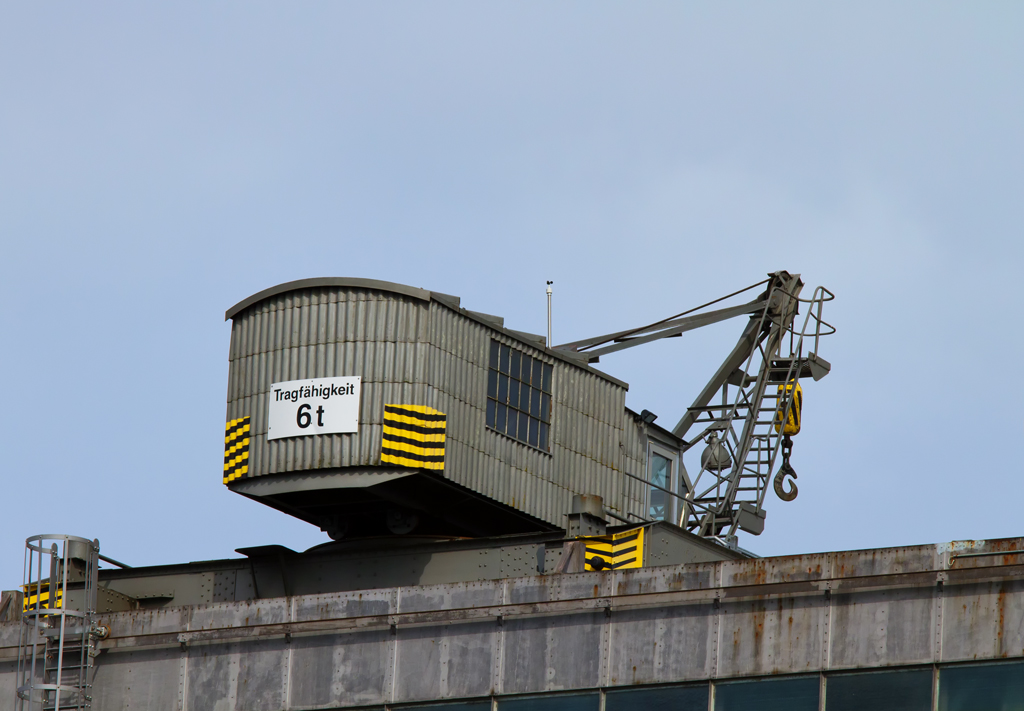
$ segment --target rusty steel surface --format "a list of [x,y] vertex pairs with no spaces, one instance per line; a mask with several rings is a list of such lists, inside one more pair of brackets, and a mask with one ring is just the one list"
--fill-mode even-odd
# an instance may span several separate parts
[[[129,612],[101,616],[112,632],[101,644],[94,683],[95,708],[298,709],[349,707],[521,693],[860,669],[872,669],[1024,657],[1024,551],[1024,538],[693,564],[612,572],[536,576],[477,582],[378,589]],[[10,656],[17,643],[17,624],[0,624],[0,695],[10,687]]]

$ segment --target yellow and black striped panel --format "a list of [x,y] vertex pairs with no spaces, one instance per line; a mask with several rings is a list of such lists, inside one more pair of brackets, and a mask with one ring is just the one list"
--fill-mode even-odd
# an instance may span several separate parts
[[586,544],[585,567],[586,571],[638,568],[643,566],[645,528],[638,528],[632,530],[605,536],[589,536],[581,538]]
[[250,416],[226,422],[223,483],[228,483],[245,475],[248,471],[248,466],[250,442]]
[[63,590],[59,587],[57,588],[56,601],[54,605],[51,605],[49,599],[49,583],[45,581],[23,585],[24,598],[23,611],[35,610],[52,609],[60,608],[62,605]]
[[446,426],[446,415],[432,408],[417,405],[395,404],[386,404],[384,408],[383,434],[381,456],[382,463],[394,464],[405,467],[434,470],[444,470],[444,461]]

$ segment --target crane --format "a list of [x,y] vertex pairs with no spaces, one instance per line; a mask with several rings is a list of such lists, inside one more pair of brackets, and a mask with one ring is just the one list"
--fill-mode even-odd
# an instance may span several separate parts
[[[555,348],[595,364],[602,356],[740,316],[748,317],[737,343],[671,431],[681,442],[684,453],[704,442],[697,476],[687,477],[686,495],[666,492],[684,499],[678,525],[697,535],[735,543],[737,529],[758,535],[764,527],[766,494],[773,470],[772,488],[782,501],[791,501],[797,497],[796,473],[791,464],[792,436],[799,432],[802,406],[801,378],[823,379],[832,367],[819,353],[820,340],[836,330],[821,318],[824,304],[834,299],[834,294],[821,285],[813,290],[811,299],[800,298],[805,285],[799,275],[777,270],[764,280],[694,308],[644,326],[555,346]],[[712,306],[764,286],[763,291],[747,303],[710,310]],[[800,323],[801,303],[807,308]],[[775,471],[780,453],[783,461]]]

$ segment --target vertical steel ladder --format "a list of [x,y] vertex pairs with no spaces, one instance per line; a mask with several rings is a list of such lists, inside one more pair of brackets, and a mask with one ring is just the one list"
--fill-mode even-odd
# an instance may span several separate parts
[[59,711],[88,709],[91,705],[91,676],[97,636],[93,621],[96,609],[98,573],[99,541],[63,534],[43,534],[27,538],[26,545],[23,592],[24,596],[17,679],[18,711]]

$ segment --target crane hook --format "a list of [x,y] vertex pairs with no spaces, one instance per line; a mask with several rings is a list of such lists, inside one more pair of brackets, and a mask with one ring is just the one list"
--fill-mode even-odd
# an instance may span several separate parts
[[798,488],[795,481],[789,481],[791,488],[788,490],[784,489],[785,477],[789,476],[796,480],[797,475],[790,464],[790,459],[792,447],[792,441],[790,436],[786,435],[783,439],[782,450],[783,462],[773,481],[775,492],[780,499],[787,502],[795,499],[798,494]]

